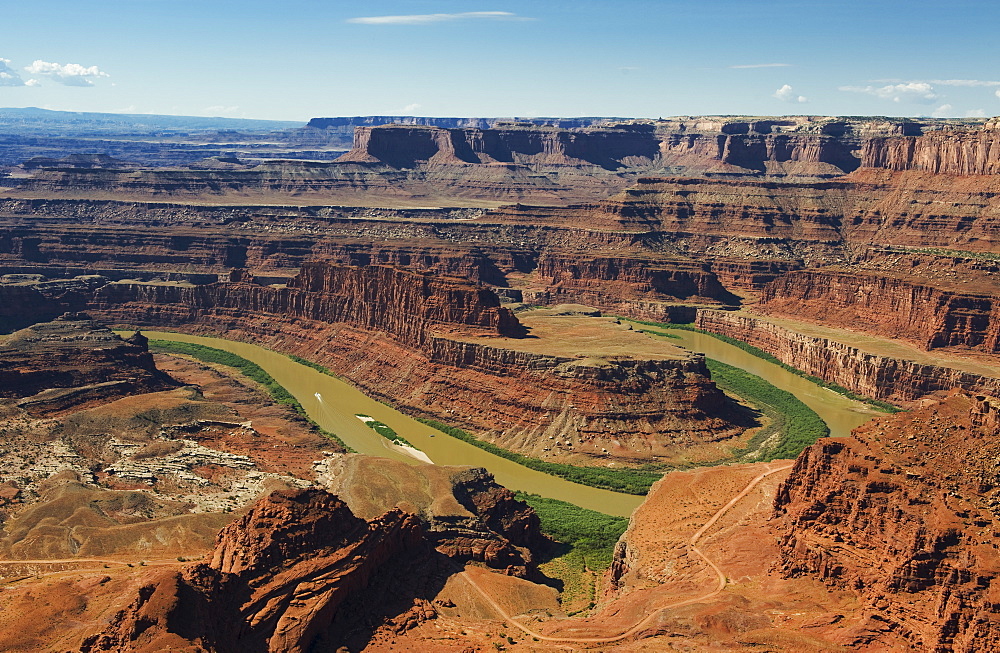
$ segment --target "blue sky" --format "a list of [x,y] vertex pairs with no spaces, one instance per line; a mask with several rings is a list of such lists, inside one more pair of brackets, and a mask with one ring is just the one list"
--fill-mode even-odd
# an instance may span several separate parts
[[527,2],[516,0],[376,0],[367,2],[228,0],[32,0],[7,5],[0,48],[0,107],[36,106],[59,110],[152,113],[305,120],[314,116],[397,114],[441,116],[661,116],[706,114],[931,115],[954,117],[1000,115],[1000,4],[991,0],[913,1],[807,0],[648,0]]

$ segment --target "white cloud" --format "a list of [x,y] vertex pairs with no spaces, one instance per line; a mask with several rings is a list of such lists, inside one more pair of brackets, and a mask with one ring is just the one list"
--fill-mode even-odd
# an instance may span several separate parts
[[36,79],[32,78],[33,79],[30,79],[25,82],[25,86],[32,87],[37,87],[42,85],[40,81]]
[[965,112],[965,117],[985,117],[985,113],[983,109],[972,109]]
[[808,101],[806,97],[796,94],[790,85],[786,84],[773,93],[773,98],[774,97],[785,102],[794,103],[804,103]]
[[952,105],[948,104],[943,104],[934,110],[931,115],[936,118],[941,118],[952,117],[954,112]]
[[422,107],[422,105],[418,103],[412,103],[405,106],[401,111],[402,114],[409,114],[413,112]]
[[932,85],[926,82],[904,82],[880,87],[868,86],[863,87],[855,86],[843,86],[838,89],[842,91],[865,93],[883,99],[891,100],[895,102],[913,102],[925,104],[929,104],[941,98]]
[[996,92],[995,90],[995,94],[999,99],[1000,97],[1000,90],[999,88]]
[[0,86],[22,86],[26,85],[18,73],[9,67],[10,59],[0,58]]
[[34,75],[43,75],[53,80],[68,86],[93,86],[92,78],[110,77],[96,66],[85,67],[74,63],[62,64],[40,60],[36,60],[24,69]]
[[393,24],[414,25],[470,19],[515,20],[533,20],[529,18],[520,17],[511,12],[499,11],[481,11],[477,12],[445,13],[428,14],[358,17],[349,19],[345,22],[351,23],[384,25],[382,24]]
[[742,69],[765,68],[788,67],[792,64],[782,63],[765,63],[761,64],[755,64],[733,65],[728,68],[735,69]]
[[929,80],[929,83],[945,86],[968,87],[996,87],[1000,86],[1000,81],[973,80],[965,79],[953,79],[949,80]]

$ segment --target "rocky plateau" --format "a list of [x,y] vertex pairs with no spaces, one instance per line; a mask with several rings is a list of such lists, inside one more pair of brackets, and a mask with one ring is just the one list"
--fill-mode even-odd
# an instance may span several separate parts
[[[110,651],[707,650],[968,652],[997,650],[998,434],[1000,430],[1000,140],[997,120],[709,116],[646,120],[319,118],[275,140],[283,149],[326,153],[320,158],[224,157],[163,167],[102,155],[45,152],[4,169],[0,182],[0,591],[0,650]],[[705,359],[620,319],[683,324],[737,340],[824,382],[908,409],[872,420],[847,437],[819,439],[793,460],[688,468],[664,474],[633,517],[591,599],[572,617],[558,605],[558,583],[542,571],[557,550],[536,513],[481,469],[395,462],[348,453],[239,375],[177,355],[151,354],[141,333],[122,339],[103,324],[222,336],[305,358],[406,413],[454,425],[504,449],[547,461],[598,466],[695,465],[744,443],[756,422],[713,382]]]

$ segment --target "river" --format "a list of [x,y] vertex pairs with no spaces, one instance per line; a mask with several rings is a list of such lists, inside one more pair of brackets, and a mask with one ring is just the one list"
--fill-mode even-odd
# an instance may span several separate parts
[[[296,362],[282,354],[248,343],[168,332],[143,331],[149,338],[200,344],[231,352],[255,363],[265,370],[300,402],[310,417],[325,429],[336,434],[346,443],[360,453],[391,458],[414,464],[421,462],[376,433],[357,418],[355,414],[365,414],[388,425],[437,464],[481,466],[487,468],[501,485],[506,487],[565,501],[608,514],[627,516],[643,501],[643,497],[618,493],[577,484],[527,468],[439,432],[365,395],[350,384]],[[709,336],[678,330],[673,332],[682,339],[670,341],[724,362],[747,370],[794,394],[819,414],[830,425],[832,435],[847,435],[854,428],[877,414],[865,405],[815,385],[783,369]]]
[[745,370],[763,378],[775,386],[793,394],[821,417],[827,424],[833,437],[848,436],[854,428],[863,424],[878,415],[884,414],[861,402],[855,401],[794,374],[779,366],[752,355],[741,349],[708,335],[685,330],[673,329],[668,332],[680,339],[671,338],[667,340],[690,350],[703,353],[708,357]]
[[350,384],[296,362],[284,355],[255,345],[236,341],[168,332],[144,331],[148,338],[200,344],[231,352],[259,365],[300,402],[310,417],[323,428],[338,435],[345,443],[360,453],[390,458],[416,464],[420,462],[376,433],[357,418],[356,414],[368,415],[386,424],[424,453],[437,465],[467,465],[487,468],[502,486],[564,501],[608,514],[627,517],[645,498],[640,496],[623,494],[573,483],[551,475],[529,469],[433,429],[365,395]]

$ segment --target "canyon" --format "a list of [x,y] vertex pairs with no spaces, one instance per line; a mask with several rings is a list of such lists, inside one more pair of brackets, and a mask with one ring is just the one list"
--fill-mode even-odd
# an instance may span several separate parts
[[[1000,401],[999,122],[990,120],[706,116],[645,120],[319,118],[274,140],[289,152],[347,150],[336,159],[286,160],[249,152],[164,167],[126,161],[56,155],[6,168],[0,179],[0,331],[0,397],[4,434],[2,571],[13,611],[0,620],[7,648],[51,642],[77,650],[454,650],[578,648],[629,651],[672,647],[798,651],[991,650],[996,631],[996,442]],[[141,333],[121,339],[103,325],[226,337],[308,360],[407,414],[457,427],[505,451],[548,462],[662,473],[617,545],[611,564],[578,615],[561,613],[551,569],[552,546],[536,513],[481,470],[401,463],[352,454],[209,365],[149,351]],[[677,324],[733,339],[827,385],[906,410],[807,446],[796,460],[704,466],[742,448],[770,418],[715,384],[705,357],[670,341]],[[33,596],[84,596],[74,605],[45,604],[53,624],[76,623],[62,635],[36,625],[18,633]],[[92,568],[90,560],[137,560],[139,541],[152,530],[162,538],[147,568]]]
[[[3,649],[146,650],[194,647],[203,650],[308,650],[315,640],[353,646],[385,633],[402,632],[438,615],[433,604],[448,578],[474,564],[531,587],[541,579],[537,559],[554,544],[540,532],[537,515],[482,469],[418,466],[352,454],[321,435],[291,409],[274,403],[253,384],[181,356],[150,354],[140,333],[125,340],[81,314],[68,314],[0,338],[8,368],[16,370],[23,382],[3,385],[21,392],[0,399],[0,522],[0,576],[7,606],[0,621],[0,645]],[[89,393],[83,403],[39,401],[36,394],[107,387],[114,374],[133,379],[129,392]],[[458,596],[458,602],[441,599],[446,608],[473,609]],[[332,486],[365,517],[316,483]],[[554,605],[554,589],[536,589]],[[69,359],[75,362],[72,375],[60,367]],[[428,488],[421,502],[414,489]]]
[[[647,359],[588,342],[557,348],[558,333],[538,341],[491,290],[459,279],[383,266],[342,266],[310,262],[282,288],[260,286],[244,280],[195,286],[113,283],[98,288],[85,308],[111,323],[128,323],[140,327],[170,327],[201,334],[225,333],[310,359],[351,380],[369,394],[418,415],[449,419],[513,450],[536,455],[556,437],[571,448],[563,457],[631,463],[677,455],[678,444],[693,445],[737,438],[743,427],[727,418],[725,396],[709,382],[703,358],[670,347],[650,351]],[[624,338],[641,346],[644,337],[626,332],[627,327],[604,320],[597,325],[597,338]]]

